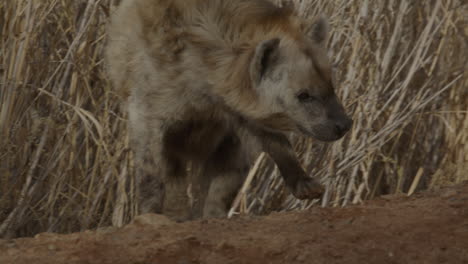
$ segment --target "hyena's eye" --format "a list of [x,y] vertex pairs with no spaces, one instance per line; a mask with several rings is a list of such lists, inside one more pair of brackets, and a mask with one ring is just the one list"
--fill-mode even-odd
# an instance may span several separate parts
[[316,100],[316,98],[308,93],[309,92],[302,92],[297,95],[297,99],[301,102],[310,102]]

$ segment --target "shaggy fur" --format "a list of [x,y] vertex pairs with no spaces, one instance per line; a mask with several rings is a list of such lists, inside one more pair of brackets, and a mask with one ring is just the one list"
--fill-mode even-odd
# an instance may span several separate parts
[[[129,127],[132,147],[135,152],[139,190],[140,212],[162,212],[179,220],[201,216],[208,217],[224,215],[243,180],[253,159],[261,151],[265,151],[275,160],[289,188],[296,197],[302,199],[319,198],[324,189],[303,171],[284,133],[294,131],[326,141],[336,140],[344,135],[352,124],[334,93],[329,63],[324,46],[328,24],[322,18],[313,23],[296,18],[290,8],[279,8],[265,0],[124,0],[112,17],[106,54],[110,77],[116,90],[126,97],[129,116]],[[190,182],[197,196],[192,211],[188,206],[187,187]],[[187,168],[197,172],[193,178],[188,177]]]

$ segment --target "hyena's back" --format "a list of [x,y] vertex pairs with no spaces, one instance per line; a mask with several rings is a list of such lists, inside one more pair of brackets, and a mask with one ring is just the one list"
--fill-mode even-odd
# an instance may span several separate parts
[[[253,48],[260,41],[271,36],[277,36],[279,32],[289,32],[294,39],[295,30],[286,29],[288,16],[281,12],[270,2],[261,0],[257,1],[243,0],[232,1],[227,0],[123,0],[121,6],[113,16],[109,32],[110,39],[106,54],[109,66],[109,73],[115,88],[124,94],[129,94],[129,87],[144,90],[145,84],[150,84],[149,89],[178,89],[174,92],[162,91],[163,95],[167,93],[179,95],[187,93],[186,89],[203,89],[213,98],[217,94],[232,93],[232,102],[223,102],[227,104],[241,104],[248,108],[255,95],[246,87],[248,82],[245,66],[251,56],[237,56],[242,52]],[[192,101],[199,99],[203,100],[207,98],[191,98]]]

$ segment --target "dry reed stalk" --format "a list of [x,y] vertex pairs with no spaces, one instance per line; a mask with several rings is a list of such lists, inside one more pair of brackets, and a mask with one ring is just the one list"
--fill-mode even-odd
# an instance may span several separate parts
[[[102,57],[105,41],[105,26],[109,12],[115,9],[111,0],[40,1],[26,0],[7,0],[0,3],[0,237],[30,236],[42,231],[69,232],[109,225],[121,226],[129,221],[137,211],[133,173],[133,157],[128,145],[125,114],[119,110],[120,99],[114,95],[105,74]],[[306,171],[321,180],[327,187],[321,206],[341,206],[362,201],[379,195],[400,192],[408,193],[468,179],[468,79],[466,58],[468,50],[468,6],[461,0],[426,1],[422,4],[405,1],[329,1],[321,0],[307,1],[293,0],[298,14],[309,18],[323,13],[328,16],[333,30],[329,42],[336,71],[336,81],[340,97],[344,100],[355,121],[353,129],[345,139],[329,145],[290,135]],[[319,201],[298,201],[285,190],[278,170],[266,155],[251,175],[230,214],[243,213],[261,214],[279,210],[308,209]]]

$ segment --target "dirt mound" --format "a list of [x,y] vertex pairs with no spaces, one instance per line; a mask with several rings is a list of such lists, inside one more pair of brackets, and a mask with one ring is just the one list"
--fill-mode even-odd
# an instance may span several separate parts
[[229,220],[224,219],[205,220],[183,223],[175,223],[162,216],[151,214],[138,217],[132,224],[120,229],[116,228],[63,235],[46,233],[40,234],[35,237],[11,240],[0,240],[0,263],[30,264],[51,263],[126,263],[161,263],[188,264],[201,263],[205,264],[238,263],[468,263],[468,182],[459,186],[446,188],[436,192],[417,194],[411,197],[401,196],[389,196],[370,202],[363,206],[355,206],[347,208],[317,208],[302,212],[278,213],[263,217],[252,217],[244,216]]

